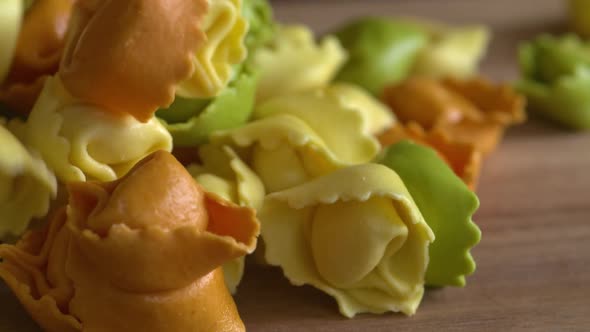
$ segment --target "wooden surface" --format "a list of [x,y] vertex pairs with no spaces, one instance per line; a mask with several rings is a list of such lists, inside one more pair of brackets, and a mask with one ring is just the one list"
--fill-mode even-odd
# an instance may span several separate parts
[[[250,332],[372,331],[590,331],[590,134],[570,133],[533,119],[528,124],[511,130],[497,152],[486,161],[478,191],[482,205],[475,219],[483,233],[482,243],[473,251],[478,264],[477,272],[469,278],[467,287],[428,290],[416,315],[409,318],[399,314],[363,315],[351,320],[340,317],[334,300],[310,287],[291,287],[278,269],[249,267],[236,299],[242,317]],[[485,1],[481,0],[447,1],[428,0],[420,1],[311,1],[283,1],[276,4],[278,16],[285,21],[310,23],[317,31],[325,31],[347,18],[363,14],[424,16],[459,23],[486,23],[492,25],[496,34],[488,58],[484,63],[484,73],[496,79],[511,79],[516,77],[515,51],[517,43],[542,31],[560,29],[564,13],[562,1]],[[26,315],[6,289],[0,292],[0,316],[18,319]]]

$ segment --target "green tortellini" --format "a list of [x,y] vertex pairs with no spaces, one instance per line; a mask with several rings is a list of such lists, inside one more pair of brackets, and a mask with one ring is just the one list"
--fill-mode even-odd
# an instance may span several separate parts
[[410,73],[415,60],[419,53],[428,44],[428,35],[423,30],[410,23],[383,18],[364,18],[345,25],[336,31],[335,35],[349,54],[348,60],[337,76],[336,80],[358,84],[375,95],[380,95],[386,85],[399,81],[407,77]]
[[462,78],[470,76],[477,73],[479,63],[485,54],[490,38],[490,34],[489,29],[484,26],[466,26],[456,27],[433,23],[425,22],[422,23],[414,21],[417,27],[422,28],[429,36],[429,40],[426,46],[419,53],[413,66],[412,74],[416,75],[436,77],[444,77],[448,76]]
[[[259,210],[262,206],[265,194],[264,186],[258,177],[238,156],[229,146],[222,146],[206,145],[201,148],[199,153],[202,164],[190,164],[187,169],[199,184],[203,186],[207,191],[212,192],[223,198],[241,206],[246,206]],[[228,262],[223,265],[224,275],[226,284],[231,293],[235,294],[244,272],[245,264],[245,257],[241,257]]]
[[48,213],[51,199],[56,197],[57,190],[57,182],[54,175],[39,156],[34,152],[25,147],[19,139],[5,127],[2,119],[0,119],[0,240],[20,236],[26,229],[33,218],[42,218]]
[[242,9],[242,0],[215,0],[209,2],[209,8],[201,26],[207,37],[205,44],[199,47],[193,59],[195,70],[192,77],[180,84],[177,90],[177,94],[185,98],[198,99],[207,99],[217,96],[228,84],[235,74],[235,66],[243,62],[248,54],[244,42],[248,27],[248,24],[243,16]]
[[425,220],[436,236],[436,241],[429,246],[429,263],[426,275],[426,284],[433,286],[465,286],[465,277],[475,272],[475,263],[469,251],[474,246],[480,241],[481,232],[472,220],[472,216],[479,206],[478,198],[432,149],[406,141],[402,141],[388,148],[385,152],[381,162],[392,169],[400,176],[421,212]]
[[0,2],[0,82],[1,84],[9,70],[17,43],[24,9],[24,4],[22,0],[4,0]]
[[169,108],[159,110],[157,114],[174,139],[174,145],[179,146],[195,146],[207,141],[210,134],[217,130],[234,128],[243,124],[250,118],[254,105],[254,101],[258,79],[258,75],[245,67],[239,76],[215,98],[210,100],[200,99],[188,99],[177,96],[174,102]]
[[349,318],[364,312],[376,313],[401,312],[410,315],[414,314],[424,293],[424,277],[428,261],[428,247],[435,237],[399,176],[392,170],[382,165],[368,163],[343,168],[294,187],[268,195],[259,214],[262,238],[265,244],[265,258],[269,264],[281,267],[286,277],[295,285],[310,284],[335,298],[343,315]]
[[93,180],[112,181],[122,176],[139,161],[154,151],[161,150],[172,151],[172,139],[170,135],[157,119],[153,118],[143,124],[130,115],[113,115],[95,106],[73,99],[56,76],[47,79],[44,87],[25,125],[26,134],[25,139],[26,143],[39,152],[61,182]]
[[590,43],[582,41],[578,37],[571,35],[560,37],[555,37],[548,35],[544,35],[522,45],[519,54],[522,77],[517,84],[517,89],[527,96],[530,109],[549,119],[569,128],[581,130],[590,130]]
[[250,61],[254,68],[262,72],[257,93],[257,100],[261,102],[280,95],[311,90],[325,86],[332,80],[346,59],[346,53],[336,38],[328,36],[316,43],[312,30],[304,26],[282,26],[278,30],[273,39],[266,45],[255,52]]

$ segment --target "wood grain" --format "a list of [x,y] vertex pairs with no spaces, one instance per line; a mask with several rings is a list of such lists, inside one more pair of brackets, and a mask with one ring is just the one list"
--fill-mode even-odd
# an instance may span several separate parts
[[[479,268],[469,280],[466,288],[429,289],[417,314],[410,318],[397,314],[380,315],[362,315],[352,320],[339,316],[335,302],[331,298],[312,288],[290,286],[278,269],[249,266],[236,300],[242,317],[250,332],[357,331],[590,331],[590,134],[567,132],[533,118],[528,124],[510,130],[498,151],[486,161],[478,191],[482,205],[475,219],[483,231],[482,243],[473,251]],[[342,21],[357,15],[402,15],[423,16],[458,23],[487,23],[494,29],[495,35],[489,56],[483,64],[483,72],[494,79],[511,79],[516,77],[515,53],[518,42],[543,31],[554,31],[563,27],[564,1],[453,0],[449,1],[287,1],[277,3],[277,16],[284,20],[308,23],[321,32],[329,30]],[[36,331],[32,323],[17,329],[1,322],[28,319],[8,290],[2,289],[0,293],[0,332]]]

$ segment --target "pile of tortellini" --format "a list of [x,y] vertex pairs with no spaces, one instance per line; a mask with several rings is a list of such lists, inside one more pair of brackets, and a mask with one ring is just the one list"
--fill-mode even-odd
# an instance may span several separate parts
[[[35,320],[49,331],[76,331],[101,327],[110,331],[139,330],[244,330],[238,316],[220,323],[222,312],[236,312],[230,297],[217,287],[222,265],[226,288],[235,294],[246,267],[245,255],[253,252],[252,263],[278,266],[293,285],[311,285],[332,296],[346,318],[361,313],[416,312],[427,286],[463,286],[476,267],[470,252],[482,236],[471,218],[480,204],[474,192],[483,158],[495,149],[507,126],[525,121],[524,98],[510,88],[477,76],[479,60],[484,56],[490,34],[484,26],[457,27],[406,19],[362,18],[319,38],[306,26],[277,23],[266,0],[38,0],[30,1],[10,0],[0,3],[0,100],[3,118],[0,127],[0,238],[8,244],[0,245],[0,274]],[[161,311],[148,297],[153,291],[164,292]],[[141,312],[161,316],[143,321]]]

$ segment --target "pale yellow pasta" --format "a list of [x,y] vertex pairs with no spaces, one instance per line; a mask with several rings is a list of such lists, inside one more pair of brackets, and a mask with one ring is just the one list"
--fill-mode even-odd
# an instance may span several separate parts
[[23,5],[23,0],[4,0],[0,2],[0,84],[3,81],[10,67],[16,46],[22,19]]
[[395,122],[395,117],[393,112],[385,105],[361,87],[352,84],[344,83],[334,83],[326,88],[326,93],[330,94],[340,99],[343,105],[350,108],[356,109],[362,114],[365,132],[372,135],[376,135],[391,127]]
[[325,86],[332,80],[346,60],[347,56],[346,52],[335,37],[329,36],[323,38],[320,42],[316,42],[312,31],[304,26],[283,26],[279,30],[270,44],[256,51],[252,59],[252,63],[261,73],[257,94],[258,102],[264,101],[274,96],[296,92],[304,91]]
[[434,239],[433,232],[426,223],[399,176],[389,168],[374,163],[347,167],[292,188],[268,195],[259,214],[263,239],[265,244],[265,258],[268,263],[282,268],[285,276],[295,285],[309,284],[334,297],[338,303],[341,313],[347,317],[352,317],[359,313],[402,312],[409,315],[414,314],[424,293],[424,278],[428,261],[428,246]]
[[416,75],[436,77],[443,77],[448,76],[461,78],[473,75],[477,73],[479,63],[485,54],[490,38],[490,34],[489,29],[483,26],[474,26],[456,27],[433,23],[422,23],[422,27],[430,34],[430,40],[426,47],[420,51],[413,68],[413,74]]
[[273,99],[264,104],[255,111],[256,120],[236,129],[217,133],[211,137],[211,145],[231,145],[261,179],[268,193],[283,190],[303,183],[311,179],[348,165],[361,164],[372,160],[379,151],[379,145],[375,138],[364,131],[363,117],[358,110],[344,107],[338,99],[320,91],[281,96]]
[[156,150],[170,151],[172,147],[172,137],[155,117],[143,124],[129,115],[115,115],[101,110],[99,106],[89,105],[73,99],[63,87],[58,78],[48,78],[42,92],[26,123],[26,139],[28,144],[41,153],[44,159],[61,182],[90,180],[111,181],[122,176],[140,160]]
[[242,0],[209,0],[209,9],[201,26],[207,37],[205,44],[200,46],[193,59],[195,71],[191,78],[183,82],[177,89],[177,95],[188,98],[209,98],[217,96],[228,84],[234,74],[234,66],[241,63],[247,57],[247,50],[244,43],[248,27],[245,19],[242,15]]
[[0,239],[19,236],[24,232],[32,219],[44,217],[48,212],[51,199],[55,197],[57,190],[57,184],[55,176],[47,167],[41,158],[35,153],[27,149],[4,125],[0,118]]
[[[258,177],[237,155],[230,147],[209,145],[202,148],[200,154],[202,165],[192,164],[186,167],[195,179],[206,191],[215,193],[219,196],[240,206],[250,207],[259,210],[262,206],[265,194],[264,186]],[[243,276],[245,264],[245,257],[239,257],[239,258],[229,261],[223,265],[225,283],[232,294],[235,294]]]

